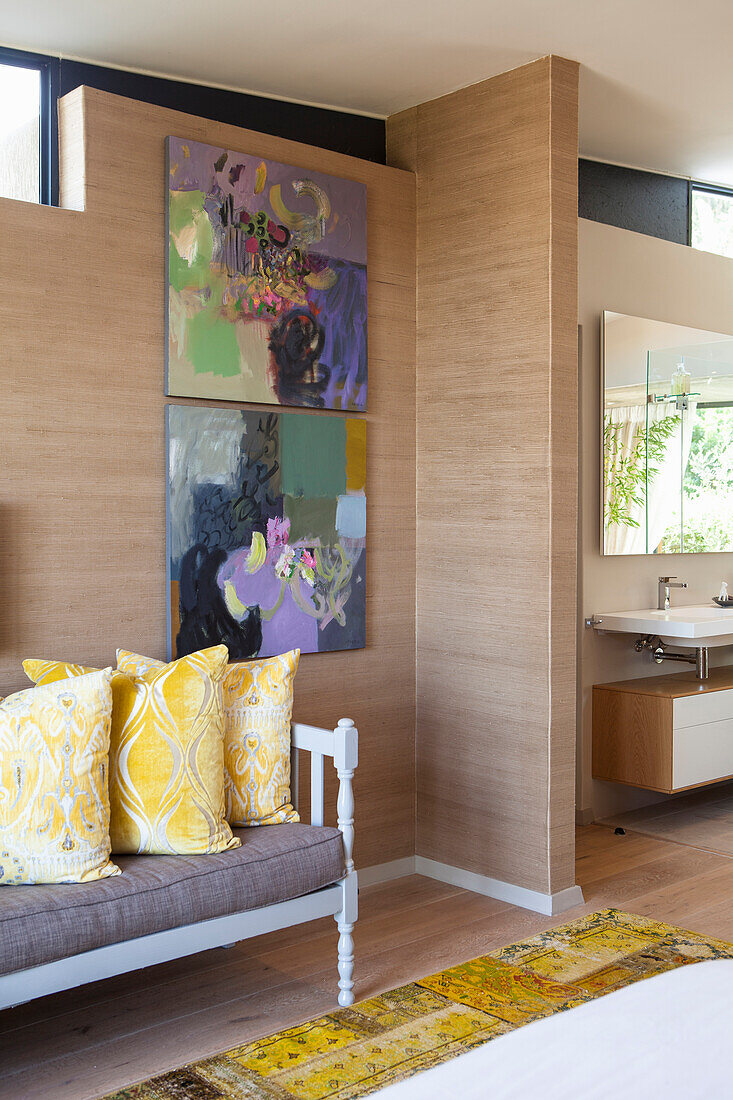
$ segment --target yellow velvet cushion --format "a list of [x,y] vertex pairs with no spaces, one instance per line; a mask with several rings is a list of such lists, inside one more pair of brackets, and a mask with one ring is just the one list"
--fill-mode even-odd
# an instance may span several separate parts
[[[138,676],[117,672],[114,679],[110,761],[111,842],[114,853],[181,854],[213,853],[240,846],[225,819],[223,756],[223,718],[220,683],[229,657],[225,646],[214,646]],[[42,683],[81,666],[27,660],[22,665],[30,678]]]
[[0,703],[0,885],[85,882],[121,873],[110,861],[108,767],[112,702],[111,668],[33,688],[9,696]]
[[[299,821],[299,817],[292,805],[290,786],[290,729],[292,714],[294,681],[301,651],[294,650],[282,655],[229,665],[223,678],[225,791],[227,820],[234,826],[254,826]],[[118,669],[141,676],[162,663],[122,650],[117,650]]]

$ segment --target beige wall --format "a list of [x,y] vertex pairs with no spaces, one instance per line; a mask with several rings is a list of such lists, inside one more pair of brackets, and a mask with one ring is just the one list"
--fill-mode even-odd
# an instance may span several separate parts
[[[659,800],[653,793],[591,780],[591,685],[596,683],[677,671],[677,666],[661,669],[646,655],[635,654],[632,641],[583,629],[582,618],[599,612],[656,606],[658,575],[676,575],[690,584],[688,590],[672,592],[676,604],[707,602],[723,577],[733,583],[733,554],[600,557],[600,317],[603,309],[725,333],[733,333],[733,260],[594,222],[581,220],[579,230],[579,321],[582,327],[581,407],[581,541],[579,651],[580,694],[579,699],[577,804],[580,811],[592,810],[596,817]],[[710,652],[715,663],[730,663],[731,649]]]
[[341,716],[352,716],[360,728],[360,762],[356,784],[357,862],[363,867],[414,853],[415,603],[415,180],[410,174],[316,148],[93,91],[79,89],[61,102],[60,121],[63,201],[72,209],[54,209],[0,199],[0,366],[3,382],[0,425],[4,453],[0,467],[0,695],[28,685],[19,664],[27,656],[61,657],[92,664],[112,663],[118,645],[161,657],[165,656],[164,359],[164,137],[175,134],[363,181],[368,193],[369,363],[368,459],[367,648],[361,651],[303,656],[297,679],[296,718],[330,726]]
[[397,115],[388,121],[389,161],[418,173],[417,616],[417,853],[423,856],[546,893],[572,886],[575,693],[577,386],[576,236],[577,232],[577,65],[557,58],[544,59]]
[[680,347],[686,345],[714,343],[727,338],[721,334],[689,327],[681,334],[679,324],[662,322],[647,318],[612,313],[606,320],[606,356],[604,365],[606,389],[646,384],[647,352]]

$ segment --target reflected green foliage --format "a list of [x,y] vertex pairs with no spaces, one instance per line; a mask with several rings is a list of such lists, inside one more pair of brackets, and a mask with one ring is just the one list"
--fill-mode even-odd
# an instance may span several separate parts
[[651,423],[647,429],[643,423],[638,426],[628,453],[624,449],[622,439],[623,425],[613,424],[608,413],[604,419],[604,483],[606,487],[606,511],[605,522],[607,527],[618,524],[637,529],[640,525],[633,515],[634,508],[645,507],[647,489],[653,482],[666,451],[668,442],[680,422],[680,416],[672,415]]
[[724,552],[733,549],[733,408],[698,408],[684,482],[684,547],[681,539],[679,507],[675,512],[657,550],[658,553]]
[[733,546],[733,517],[711,515],[707,507],[703,514],[692,514],[686,505],[684,527],[684,548],[681,544],[679,509],[675,513],[672,521],[655,552],[659,553],[682,553],[718,552],[729,551]]
[[733,493],[733,408],[708,408],[698,410],[693,432],[689,459],[685,475],[684,490],[686,496],[697,496],[707,491]]

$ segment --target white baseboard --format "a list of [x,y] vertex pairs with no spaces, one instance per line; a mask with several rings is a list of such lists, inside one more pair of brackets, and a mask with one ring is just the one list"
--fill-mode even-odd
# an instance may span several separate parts
[[557,915],[562,913],[577,906],[583,905],[585,901],[581,886],[577,885],[558,891],[549,896],[552,902],[550,915]]
[[415,872],[504,902],[547,915],[557,915],[584,902],[581,888],[577,885],[552,894],[547,894],[522,887],[460,868],[445,864],[420,856],[415,856]]
[[592,808],[588,808],[576,809],[575,816],[575,824],[582,827],[586,826],[594,822],[595,816]]
[[410,875],[415,874],[415,856],[409,856],[386,863],[358,869],[358,879],[360,888],[386,882]]
[[581,888],[577,885],[552,894],[545,894],[426,858],[421,856],[415,856],[358,869],[359,886],[364,887],[382,883],[413,874],[418,874],[444,882],[527,909],[547,915],[557,915],[585,902]]

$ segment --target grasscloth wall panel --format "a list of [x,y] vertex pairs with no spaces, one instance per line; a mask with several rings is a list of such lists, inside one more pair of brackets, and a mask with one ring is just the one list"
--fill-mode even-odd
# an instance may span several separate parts
[[550,485],[550,570],[549,627],[550,687],[549,830],[549,873],[552,892],[574,883],[575,757],[570,731],[576,727],[577,680],[579,424],[578,375],[578,219],[573,215],[577,206],[578,184],[577,152],[578,134],[578,65],[560,58],[550,56],[550,277],[549,281],[551,334],[549,375]]
[[367,649],[358,652],[304,655],[296,682],[296,718],[330,726],[340,715],[354,717],[361,734],[357,795],[358,863],[363,866],[410,855],[414,852],[415,496],[415,188],[413,175],[320,149],[81,88],[63,99],[60,111],[62,202],[74,209],[52,209],[0,199],[0,366],[3,382],[2,423],[3,459],[0,471],[0,695],[27,685],[19,664],[25,656],[62,657],[98,665],[113,662],[116,645],[165,657],[164,366],[164,136],[178,135],[363,181],[368,193],[369,344],[367,618]]
[[404,112],[388,120],[388,162],[418,173],[417,613],[417,851],[420,855],[543,892],[556,892],[573,884],[573,802],[577,476],[577,305],[576,301],[577,153],[577,65],[557,58],[548,58]]

